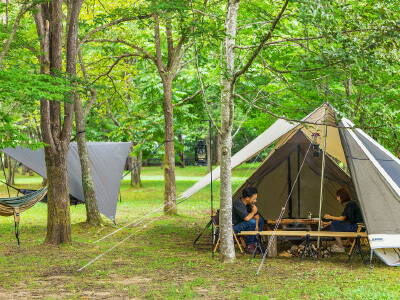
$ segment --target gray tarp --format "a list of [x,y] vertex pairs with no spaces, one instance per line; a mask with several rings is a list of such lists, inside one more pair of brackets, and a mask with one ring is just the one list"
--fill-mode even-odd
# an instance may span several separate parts
[[[89,142],[87,144],[91,165],[92,174],[99,210],[102,214],[113,221],[115,221],[116,208],[123,169],[130,150],[131,142],[123,143]],[[44,151],[42,148],[34,151],[28,148],[17,147],[16,149],[8,148],[0,150],[26,166],[41,176],[47,179]],[[69,193],[76,198],[84,201],[80,163],[77,145],[76,143],[71,143],[67,158]]]

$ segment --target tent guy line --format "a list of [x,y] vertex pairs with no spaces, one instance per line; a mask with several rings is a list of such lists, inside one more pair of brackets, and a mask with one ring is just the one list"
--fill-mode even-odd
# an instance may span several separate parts
[[[187,200],[188,199],[183,199],[174,206],[173,206],[169,209],[161,214],[157,217],[141,227],[134,232],[132,234],[125,238],[121,241],[104,252],[91,261],[81,268],[76,271],[79,272],[81,271],[102,257],[109,252],[114,249],[127,240],[140,231],[144,229],[149,225],[155,221],[159,220],[161,217],[167,213],[172,209]],[[173,203],[173,201],[170,201],[163,206]]]
[[[274,230],[272,235],[269,239],[268,245],[263,255],[263,258],[259,266],[256,276],[258,276],[259,273],[265,261],[267,255],[271,246],[273,240],[280,224],[287,207],[290,198],[293,192],[295,186],[298,180],[302,169],[306,160],[306,158],[317,135],[313,135],[313,137],[309,144],[309,146],[305,155],[304,156],[303,161],[295,179],[292,185],[290,193],[287,198],[285,203],[281,210],[280,214],[275,225]],[[316,132],[318,131],[318,127],[317,126]]]
[[125,228],[131,225],[136,222],[138,222],[132,226],[134,226],[138,225],[148,218],[148,216],[154,213],[163,208],[173,202],[167,202],[167,203],[151,212],[150,212],[144,216],[128,224],[101,238],[93,242],[94,243],[96,243],[108,237]]

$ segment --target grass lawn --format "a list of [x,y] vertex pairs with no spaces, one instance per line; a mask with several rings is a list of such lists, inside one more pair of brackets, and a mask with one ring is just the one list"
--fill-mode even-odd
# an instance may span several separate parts
[[[400,299],[400,268],[389,267],[374,256],[374,268],[371,273],[358,256],[352,264],[348,262],[346,253],[333,254],[314,263],[311,258],[305,258],[302,264],[297,257],[267,258],[259,276],[255,276],[261,260],[259,256],[252,260],[249,255],[242,255],[236,247],[236,260],[234,264],[219,263],[219,252],[212,261],[211,250],[211,231],[206,232],[194,246],[193,242],[208,222],[210,187],[204,189],[179,205],[177,216],[161,215],[159,210],[137,226],[128,226],[98,243],[93,242],[123,226],[134,222],[163,205],[163,170],[158,167],[145,167],[142,173],[144,188],[131,190],[128,179],[123,181],[121,187],[122,202],[118,202],[116,219],[117,226],[107,219],[105,226],[94,228],[84,226],[85,208],[81,205],[71,207],[72,234],[73,244],[56,247],[45,245],[47,210],[45,204],[39,203],[21,215],[20,235],[21,249],[16,244],[13,217],[0,217],[0,299],[221,299]],[[191,167],[177,169],[177,194],[182,192],[207,173],[205,167]],[[233,190],[255,170],[255,166],[244,165],[233,171]],[[41,178],[17,175],[17,188],[40,188]],[[213,184],[215,206],[219,207],[219,181]],[[0,184],[0,197],[8,197],[7,190],[4,184]],[[81,271],[76,271],[103,253],[103,256]],[[115,245],[119,245],[112,250],[105,252]],[[369,249],[365,248],[368,257]]]

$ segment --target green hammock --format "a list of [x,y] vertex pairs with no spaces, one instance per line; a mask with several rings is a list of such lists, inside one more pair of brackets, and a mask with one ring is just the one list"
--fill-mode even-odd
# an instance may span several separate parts
[[0,198],[0,216],[10,216],[14,214],[16,210],[22,212],[30,208],[43,198],[47,192],[47,187],[46,187],[26,195],[8,198]]
[[20,246],[19,235],[19,229],[20,213],[30,208],[42,199],[46,195],[47,191],[47,187],[46,187],[26,195],[8,198],[0,198],[0,216],[9,216],[14,215],[15,227],[15,234],[18,242],[18,246]]

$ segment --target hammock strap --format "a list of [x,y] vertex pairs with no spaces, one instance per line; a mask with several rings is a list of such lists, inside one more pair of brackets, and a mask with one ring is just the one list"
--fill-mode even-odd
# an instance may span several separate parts
[[18,243],[19,249],[20,247],[19,230],[20,214],[19,207],[15,207],[13,208],[14,212],[15,229],[15,235]]

